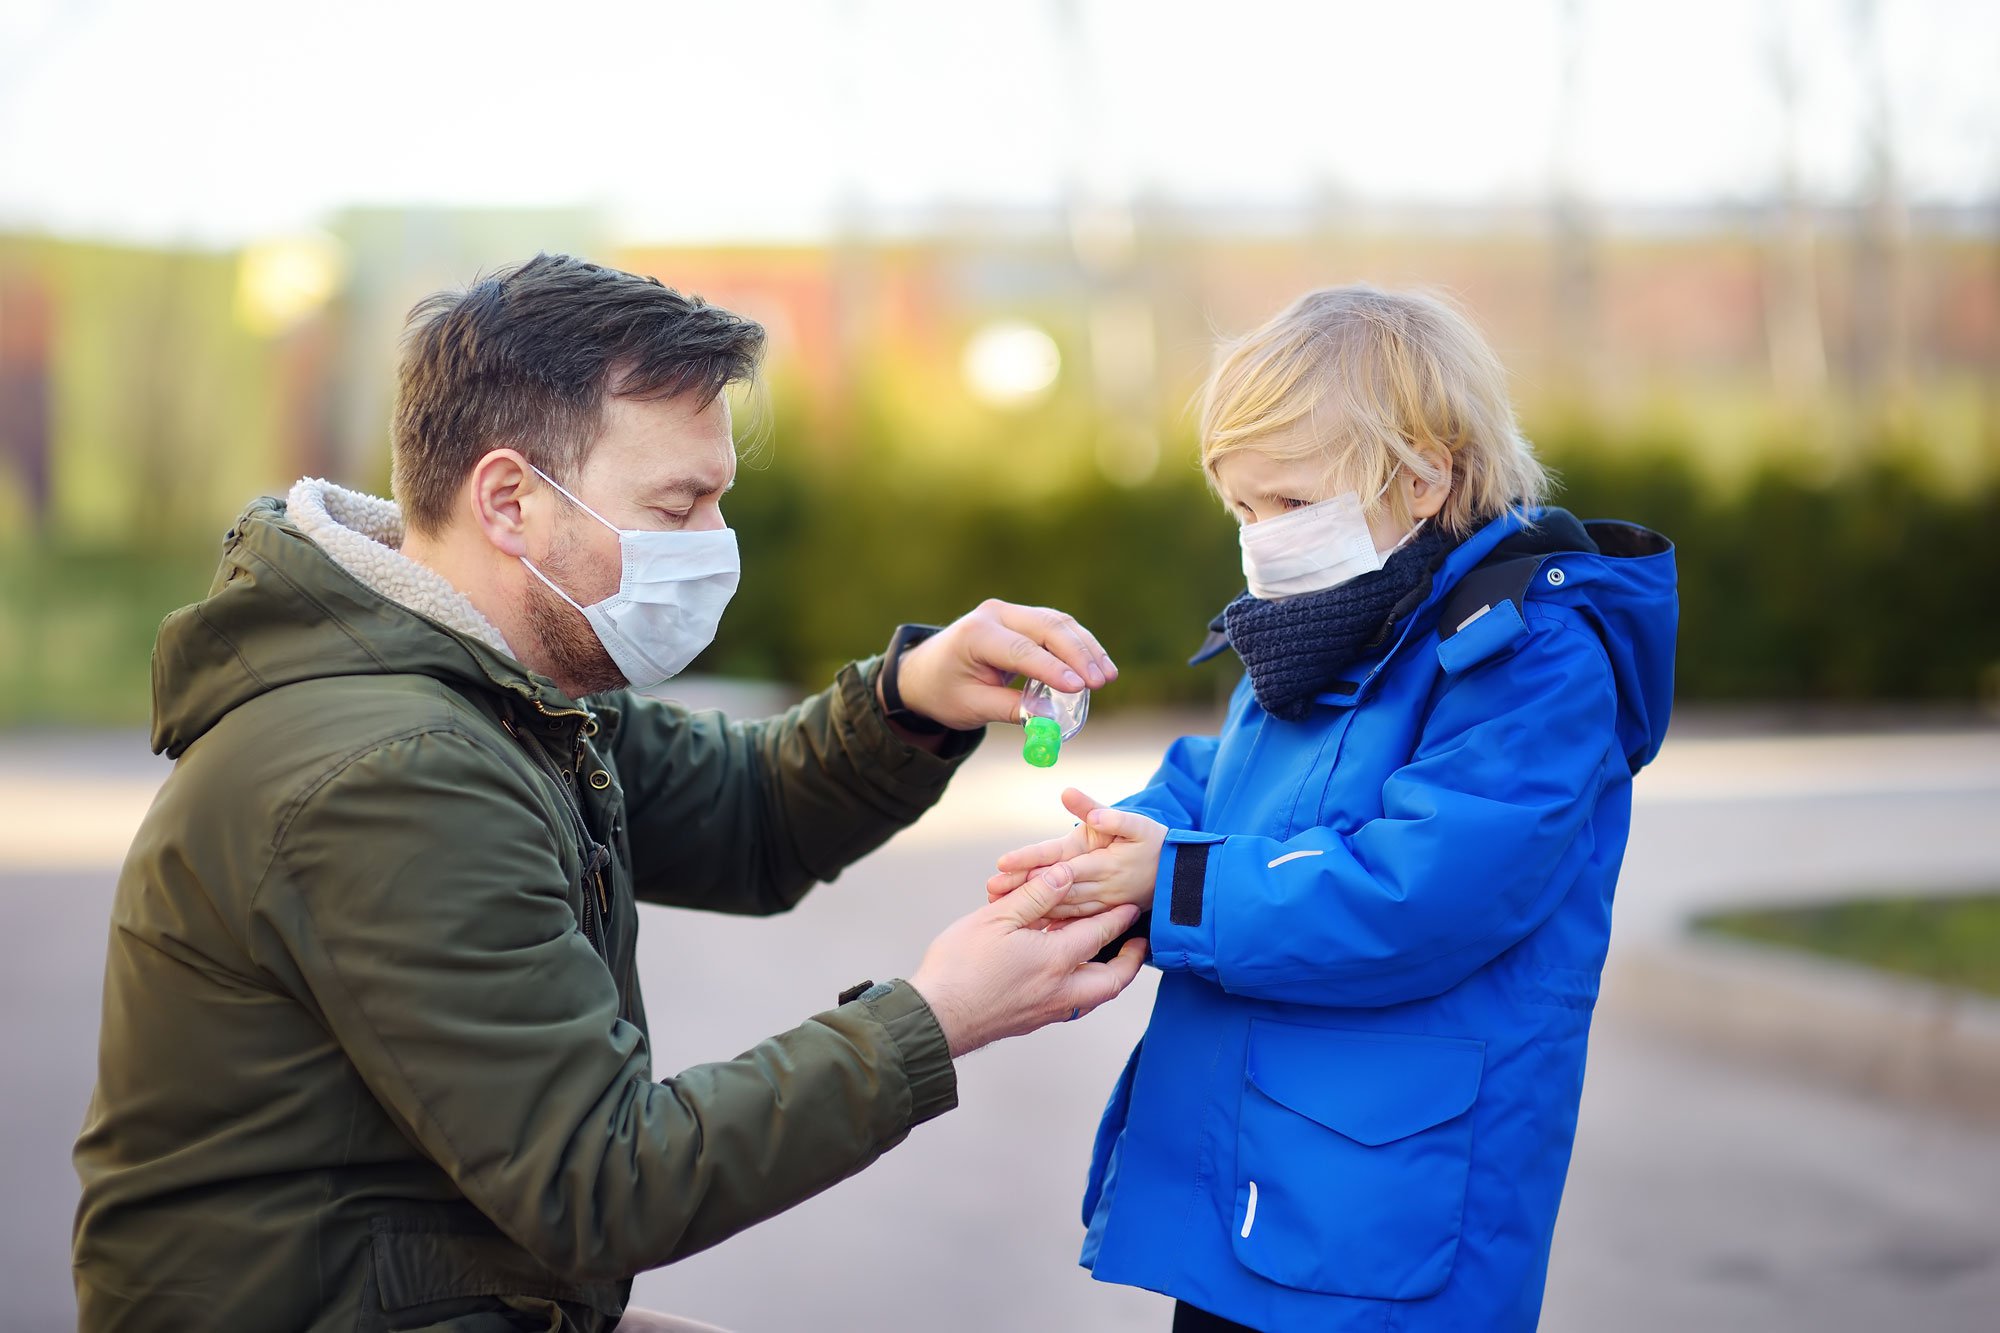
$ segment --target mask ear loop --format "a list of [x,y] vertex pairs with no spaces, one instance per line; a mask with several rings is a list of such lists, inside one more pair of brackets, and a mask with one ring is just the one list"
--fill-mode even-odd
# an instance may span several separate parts
[[[609,522],[536,465],[530,463],[531,470],[571,502],[587,514],[622,538],[624,531]],[[579,613],[587,615],[586,609],[547,576],[527,556],[521,556],[521,561],[532,573]]]
[[[1381,553],[1380,558],[1385,562],[1413,540],[1428,522],[1428,517],[1417,520],[1410,530],[1405,534],[1386,552]],[[1398,467],[1369,504],[1371,508],[1378,504],[1394,485],[1403,469]]]
[[568,593],[550,579],[527,557],[523,556],[520,560],[533,574],[567,603],[581,614],[587,614],[586,609],[575,601]]
[[531,469],[552,487],[591,517],[621,537],[624,531],[604,518],[537,466],[530,463]]

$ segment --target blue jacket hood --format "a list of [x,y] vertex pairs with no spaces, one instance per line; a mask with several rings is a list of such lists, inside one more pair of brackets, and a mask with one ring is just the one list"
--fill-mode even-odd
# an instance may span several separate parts
[[1664,536],[1638,525],[1614,520],[1581,521],[1562,508],[1545,507],[1503,515],[1480,529],[1447,556],[1436,575],[1431,595],[1412,618],[1413,622],[1433,621],[1447,642],[1485,607],[1509,600],[1517,613],[1528,599],[1563,603],[1591,623],[1610,660],[1619,693],[1619,739],[1634,773],[1653,759],[1664,739],[1671,711],[1678,610],[1674,547]]
[[[1369,661],[1356,664],[1353,681],[1336,683],[1320,700],[1336,706],[1351,705],[1365,695],[1376,674],[1407,643],[1434,628],[1447,641],[1490,608],[1510,601],[1516,625],[1527,599],[1561,601],[1586,618],[1602,642],[1614,672],[1620,701],[1619,738],[1633,773],[1652,760],[1664,739],[1671,711],[1678,610],[1674,547],[1664,536],[1638,525],[1616,520],[1582,521],[1558,506],[1511,511],[1490,521],[1445,554],[1429,583],[1415,592],[1395,613],[1387,649]],[[1194,666],[1230,648],[1219,614],[1210,624],[1208,638],[1189,663]]]

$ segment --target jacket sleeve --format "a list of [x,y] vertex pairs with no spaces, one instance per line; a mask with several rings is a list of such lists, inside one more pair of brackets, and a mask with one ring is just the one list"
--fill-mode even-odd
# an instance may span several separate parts
[[525,778],[456,731],[428,731],[387,742],[352,761],[300,802],[282,823],[276,855],[251,907],[248,935],[256,959],[308,1006],[398,1125],[502,1231],[554,1271],[582,1279],[622,1278],[700,1250],[806,1199],[862,1168],[956,1101],[955,1078],[943,1033],[909,985],[823,1013],[735,1058],[652,1082],[643,1034],[619,1017],[615,985],[570,912],[565,869],[545,830],[552,815]]
[[636,696],[621,696],[618,718],[609,742],[624,788],[637,897],[647,902],[763,916],[789,910],[817,883],[831,881],[846,867],[875,849],[934,805],[961,761],[976,747],[980,732],[954,738],[944,757],[907,744],[891,730],[875,698],[874,681],[879,661],[845,667],[831,687],[771,719],[739,722]]
[[1387,778],[1381,815],[1348,834],[1317,827],[1287,840],[1174,828],[1163,847],[1151,921],[1152,960],[1164,970],[1186,969],[1239,995],[1337,1007],[1392,1005],[1445,992],[1530,933],[1553,911],[1591,849],[1590,820],[1606,785],[1630,776],[1614,739],[1616,697],[1608,659],[1593,635],[1538,614],[1535,628],[1512,653],[1471,666],[1439,692],[1410,762]]
[[1199,829],[1207,784],[1219,744],[1218,737],[1190,736],[1173,741],[1162,762],[1144,789],[1116,803],[1118,807],[1144,815],[1170,828]]

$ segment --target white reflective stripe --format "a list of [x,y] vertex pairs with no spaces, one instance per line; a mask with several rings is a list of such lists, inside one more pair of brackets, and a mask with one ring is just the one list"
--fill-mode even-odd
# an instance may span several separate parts
[[1491,603],[1482,606],[1477,610],[1468,616],[1455,627],[1454,633],[1462,630],[1492,610]]
[[1307,849],[1290,852],[1273,859],[1267,863],[1267,868],[1276,868],[1286,863],[1300,858],[1323,855],[1323,849]]
[[1258,1199],[1258,1187],[1256,1181],[1250,1180],[1248,1184],[1249,1193],[1245,1219],[1241,1229],[1240,1236],[1246,1240],[1249,1236],[1255,1219]]

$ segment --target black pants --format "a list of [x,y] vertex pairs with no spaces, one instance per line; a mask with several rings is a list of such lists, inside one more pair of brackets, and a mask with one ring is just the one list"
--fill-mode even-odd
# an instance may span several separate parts
[[1177,1301],[1171,1333],[1257,1333],[1248,1326],[1231,1321],[1207,1312],[1185,1302]]

